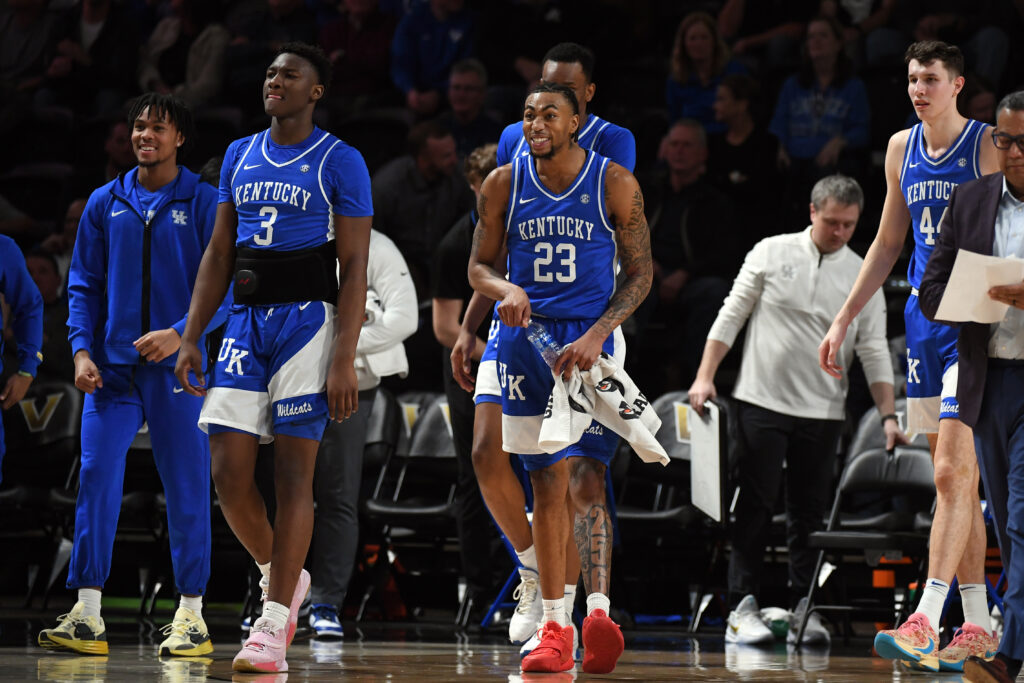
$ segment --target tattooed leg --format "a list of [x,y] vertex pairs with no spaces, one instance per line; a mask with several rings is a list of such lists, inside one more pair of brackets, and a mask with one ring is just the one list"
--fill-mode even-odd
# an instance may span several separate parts
[[610,587],[610,579],[612,540],[612,526],[605,499],[604,476],[605,467],[593,459],[581,457],[571,459],[570,491],[575,507],[573,534],[580,560],[580,565],[586,592],[608,594]]

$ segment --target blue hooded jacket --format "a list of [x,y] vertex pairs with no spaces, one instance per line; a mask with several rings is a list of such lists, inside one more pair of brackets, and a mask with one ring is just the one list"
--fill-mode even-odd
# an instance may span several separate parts
[[[134,191],[138,171],[137,167],[92,192],[81,219],[69,273],[69,338],[73,354],[85,348],[97,365],[135,365],[144,362],[132,343],[149,331],[173,328],[182,335],[201,258],[212,235],[217,207],[217,188],[199,181],[198,175],[180,166],[177,178],[162,189],[148,221]],[[223,323],[232,298],[230,291],[208,326],[207,331]],[[177,353],[157,364],[173,368]]]

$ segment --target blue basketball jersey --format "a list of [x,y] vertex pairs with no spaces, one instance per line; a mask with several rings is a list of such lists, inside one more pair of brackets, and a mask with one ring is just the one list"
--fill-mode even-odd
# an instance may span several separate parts
[[616,246],[613,229],[607,216],[604,199],[604,182],[608,158],[588,151],[581,170],[569,189],[557,195],[543,185],[537,175],[532,157],[517,156],[512,160],[513,174],[506,220],[509,280],[523,288],[529,297],[532,311],[542,316],[559,319],[595,319],[603,314],[615,289]]
[[980,177],[980,142],[987,125],[974,120],[968,120],[960,135],[941,158],[935,160],[927,154],[922,124],[918,123],[911,130],[900,175],[900,187],[911,215],[914,245],[907,278],[914,288],[919,288],[928,260],[937,240],[941,222],[953,190],[959,184]]
[[355,217],[373,215],[369,173],[359,152],[331,134],[315,127],[313,133],[301,143],[289,146],[277,145],[271,138],[269,130],[233,142],[226,153],[220,180],[220,201],[234,203],[238,218],[236,246],[279,251],[293,251],[316,247],[334,238],[333,214]]
[[[605,120],[594,114],[588,114],[578,137],[579,146],[587,150],[597,152],[633,172],[636,159],[636,148],[634,136],[630,131]],[[506,127],[501,134],[497,154],[497,162],[499,166],[509,163],[516,157],[528,157],[530,153],[523,134],[523,122],[519,121]]]

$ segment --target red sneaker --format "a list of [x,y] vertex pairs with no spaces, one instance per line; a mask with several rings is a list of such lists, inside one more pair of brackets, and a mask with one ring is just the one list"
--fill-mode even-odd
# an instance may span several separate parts
[[573,656],[573,626],[560,627],[555,621],[546,622],[540,631],[540,644],[522,660],[521,667],[523,672],[533,672],[554,673],[568,671],[575,667]]
[[624,641],[619,625],[612,621],[602,609],[595,609],[584,621],[582,631],[584,654],[582,666],[584,672],[598,674],[611,673],[614,669],[617,661],[624,650]]

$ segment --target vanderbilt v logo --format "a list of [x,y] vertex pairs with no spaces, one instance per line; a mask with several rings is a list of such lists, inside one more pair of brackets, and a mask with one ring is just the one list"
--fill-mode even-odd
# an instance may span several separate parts
[[19,406],[24,416],[30,432],[36,433],[44,430],[52,418],[62,397],[61,393],[47,395],[45,404],[41,413],[37,410],[35,398],[24,399],[19,402]]

